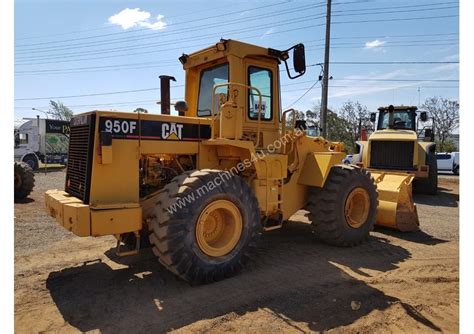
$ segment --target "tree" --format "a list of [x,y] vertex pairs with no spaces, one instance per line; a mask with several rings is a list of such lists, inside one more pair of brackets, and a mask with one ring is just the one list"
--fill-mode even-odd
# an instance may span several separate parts
[[[335,112],[328,108],[327,123],[328,137],[327,139],[333,141],[343,142],[347,152],[354,152],[355,145],[354,141],[349,130],[350,129],[350,125],[346,120],[342,118]],[[307,124],[315,125],[319,125],[320,111],[321,107],[319,103],[318,104],[314,104],[312,110],[308,110],[306,113],[306,118]]]
[[[454,152],[458,151],[458,148],[455,143],[452,139],[448,139],[443,143],[439,142],[441,141],[436,141],[436,145],[438,149],[438,152]],[[441,148],[443,149],[440,149]]]
[[356,140],[359,140],[362,128],[371,129],[372,125],[370,121],[370,113],[367,107],[361,104],[357,101],[352,101],[348,100],[350,101],[346,101],[338,111],[339,117],[346,121],[348,125],[348,131],[349,131],[354,143],[351,145],[355,145]]
[[459,102],[455,100],[451,100],[439,97],[431,97],[426,99],[422,107],[424,109],[429,112],[437,139],[438,139],[438,151],[446,151],[449,146],[451,146],[448,141],[454,130],[458,128],[459,124]]
[[51,115],[55,119],[69,121],[73,118],[73,114],[72,110],[59,101],[55,102],[57,101],[50,100],[49,109],[48,114]]

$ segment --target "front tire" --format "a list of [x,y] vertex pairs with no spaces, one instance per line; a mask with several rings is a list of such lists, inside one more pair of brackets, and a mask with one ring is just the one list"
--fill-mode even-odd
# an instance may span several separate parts
[[358,245],[366,240],[375,223],[377,204],[378,206],[377,193],[375,183],[369,172],[352,165],[345,166],[337,165],[332,167],[323,188],[312,188],[310,191],[308,207],[309,215],[309,219],[312,223],[313,231],[318,239],[324,242],[332,245],[345,247]]
[[164,187],[157,197],[155,216],[149,225],[151,230],[150,239],[155,254],[163,265],[178,276],[192,284],[200,284],[213,282],[236,275],[251,256],[261,235],[260,212],[258,202],[249,186],[242,178],[220,171],[207,169],[186,172],[176,177]]
[[39,164],[38,160],[36,156],[32,154],[29,154],[23,158],[23,162],[30,166],[32,170],[37,170],[39,166]]
[[438,186],[438,176],[437,161],[436,156],[434,152],[429,152],[427,155],[427,164],[429,168],[428,174],[428,178],[424,179],[414,179],[414,185],[413,189],[415,193],[421,194],[436,195]]
[[15,200],[21,200],[26,198],[32,191],[34,187],[35,182],[34,175],[32,168],[27,164],[23,162],[14,162],[14,196]]

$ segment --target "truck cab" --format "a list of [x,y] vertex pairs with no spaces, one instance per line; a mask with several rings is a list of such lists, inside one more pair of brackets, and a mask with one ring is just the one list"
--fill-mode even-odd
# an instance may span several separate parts
[[15,121],[14,128],[14,157],[15,161],[25,162],[34,170],[38,168],[40,163],[58,163],[63,164],[67,163],[69,139],[69,121],[35,118],[26,118],[24,119]]

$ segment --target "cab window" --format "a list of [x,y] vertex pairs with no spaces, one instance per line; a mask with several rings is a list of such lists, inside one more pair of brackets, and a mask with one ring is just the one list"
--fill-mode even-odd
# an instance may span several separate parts
[[[413,120],[411,111],[395,111],[393,112],[394,124],[394,129],[406,129],[410,130],[415,128],[414,127]],[[389,114],[390,113],[386,112],[382,114],[382,117],[381,122],[379,121],[380,127],[379,125],[379,129],[387,129],[389,126]]]
[[[271,70],[253,66],[248,67],[248,77],[249,85],[256,88],[260,90],[261,95],[262,99],[261,112],[261,120],[272,120],[272,74]],[[249,90],[249,118],[253,120],[258,120],[259,100],[259,94],[254,90]]]
[[28,144],[28,134],[24,133],[20,133],[19,136],[19,142],[20,146],[22,144]]
[[[197,112],[198,116],[210,116],[212,112],[212,99],[213,89],[214,85],[223,83],[227,83],[229,79],[229,65],[226,63],[207,69],[203,70],[201,73],[199,90],[198,105],[198,110]],[[222,93],[227,94],[228,87],[219,87],[215,93],[218,94]],[[215,103],[218,104],[218,99],[215,99]],[[217,107],[213,109],[217,112]]]

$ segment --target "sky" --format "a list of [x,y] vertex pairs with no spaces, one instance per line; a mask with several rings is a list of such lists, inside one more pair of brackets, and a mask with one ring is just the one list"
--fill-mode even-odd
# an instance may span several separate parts
[[[326,3],[321,0],[199,1],[168,0],[154,1],[90,0],[75,1],[15,0],[15,119],[43,114],[31,108],[47,111],[50,99],[61,101],[76,113],[97,109],[132,111],[138,107],[146,108],[151,112],[159,113],[159,74],[173,75],[177,80],[171,91],[172,100],[182,99],[184,95],[184,72],[177,58],[183,53],[189,53],[214,44],[221,38],[230,38],[266,47],[286,49],[297,43],[305,43],[307,71],[304,76],[291,81],[283,71],[281,77],[282,105],[304,111],[310,109],[321,100],[320,82],[308,91],[318,79],[321,69],[317,64],[323,62]],[[346,101],[358,101],[374,112],[382,104],[417,105],[428,97],[437,96],[457,100],[459,93],[459,5],[457,1],[333,0],[331,33],[329,107],[336,110]],[[406,62],[402,64],[376,64],[381,62]],[[437,62],[428,64],[418,62]]]

